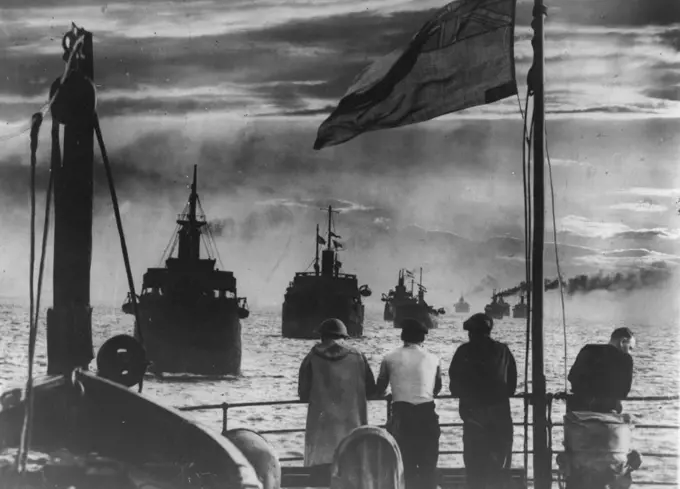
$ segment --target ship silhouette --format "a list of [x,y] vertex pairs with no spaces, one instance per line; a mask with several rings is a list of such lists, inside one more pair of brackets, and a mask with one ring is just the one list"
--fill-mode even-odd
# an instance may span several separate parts
[[459,301],[454,304],[454,308],[456,313],[468,313],[470,310],[470,305],[464,299],[463,295],[461,295]]
[[[418,320],[429,329],[438,328],[438,316],[445,314],[444,308],[436,309],[428,304],[425,300],[425,293],[427,290],[422,283],[422,267],[420,270],[420,281],[417,285],[419,290],[416,296],[414,292],[415,279],[412,272],[404,269],[399,270],[398,282],[394,289],[382,295],[382,301],[385,302],[383,317],[385,321],[392,321],[395,328],[400,328],[403,320],[407,318],[412,318]],[[405,281],[406,277],[411,278],[411,290],[409,291],[405,285]]]
[[528,306],[525,300],[524,292],[520,297],[520,302],[514,305],[512,309],[512,318],[526,318],[528,314]]
[[496,289],[494,289],[492,295],[492,302],[486,305],[484,309],[485,313],[494,319],[501,319],[506,316],[510,316],[510,306],[504,299],[502,293],[496,293]]
[[[176,230],[165,253],[165,268],[149,268],[143,277],[142,291],[138,300],[140,327],[143,336],[148,357],[152,364],[151,369],[157,373],[188,373],[204,375],[239,375],[241,366],[241,328],[240,319],[248,318],[249,312],[246,299],[237,297],[236,280],[232,271],[217,270],[215,257],[201,258],[200,249],[204,237],[206,249],[216,248],[200,202],[197,190],[197,169],[195,164],[189,199],[183,211],[178,217]],[[129,314],[134,314],[129,294],[122,311]],[[178,249],[176,257],[172,257],[176,244]]]
[[[356,275],[341,273],[342,264],[338,258],[338,249],[342,248],[339,235],[334,233],[333,213],[339,213],[329,206],[327,210],[328,216],[327,238],[322,238],[316,225],[314,272],[298,272],[286,290],[282,310],[282,336],[289,338],[311,339],[320,337],[316,329],[322,321],[329,318],[337,318],[344,322],[351,337],[359,337],[363,336],[364,308],[362,297],[371,296],[371,290],[366,284],[359,287]],[[319,257],[320,247],[325,245],[326,247]]]

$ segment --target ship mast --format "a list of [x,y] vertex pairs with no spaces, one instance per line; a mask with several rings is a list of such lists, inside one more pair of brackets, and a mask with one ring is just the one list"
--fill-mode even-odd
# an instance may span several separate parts
[[197,188],[197,165],[194,165],[193,176],[189,201],[189,213],[181,215],[177,222],[181,227],[179,234],[179,240],[178,259],[181,261],[198,261],[200,258],[200,247],[201,229],[206,223],[197,219],[196,211],[198,199]]
[[[51,168],[54,173],[54,236],[53,307],[47,311],[47,328],[48,374],[67,374],[75,367],[86,368],[94,356],[91,329],[90,280],[92,249],[93,193],[94,113],[82,112],[64,127],[64,142],[62,163]],[[78,29],[78,33],[84,35],[81,51],[75,55],[75,67],[69,76],[80,77],[94,81],[93,54],[93,33]],[[53,135],[58,133],[57,119],[53,111]],[[65,96],[77,97],[81,94],[71,93]]]
[[550,489],[552,482],[552,471],[551,454],[548,435],[546,385],[544,370],[543,297],[543,287],[544,223],[545,213],[544,190],[545,113],[544,96],[544,17],[546,10],[542,0],[534,0],[532,27],[534,31],[532,42],[534,53],[533,65],[529,73],[529,90],[533,92],[533,109],[534,195],[534,220],[532,262],[532,296],[533,307],[531,323],[532,353],[532,377],[533,453],[534,481],[535,489]]
[[328,234],[327,249],[329,250],[331,249],[332,229],[331,231],[332,223],[332,208],[329,204],[328,211]]
[[316,227],[315,246],[315,258],[314,267],[317,277],[319,274],[320,269],[319,264],[319,237],[320,239],[319,232],[319,226],[318,223]]

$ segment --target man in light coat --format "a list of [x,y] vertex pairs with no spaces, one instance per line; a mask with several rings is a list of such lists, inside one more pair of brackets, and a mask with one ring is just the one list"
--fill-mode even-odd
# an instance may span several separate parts
[[348,337],[346,326],[339,319],[326,319],[319,327],[321,342],[315,345],[304,359],[300,367],[298,391],[300,399],[309,403],[306,424],[304,465],[324,472],[330,468],[335,450],[340,443],[353,429],[367,424],[367,398],[371,397],[375,390],[375,380],[369,364],[364,354],[352,347],[343,344],[339,341]]

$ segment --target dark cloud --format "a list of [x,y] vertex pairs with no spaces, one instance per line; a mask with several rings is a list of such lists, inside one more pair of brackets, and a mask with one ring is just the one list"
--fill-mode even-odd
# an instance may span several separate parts
[[641,230],[634,230],[618,233],[613,237],[614,239],[631,240],[635,240],[646,241],[655,240],[659,238],[670,237],[667,231],[660,229],[643,229]]
[[[618,0],[599,0],[595,2],[588,0],[560,0],[548,6],[548,14],[547,23],[553,20],[583,25],[622,26],[671,25],[680,22],[680,3],[675,0],[629,0],[625,2]],[[532,2],[521,2],[518,6],[518,11],[526,17],[526,11],[530,9]]]
[[662,88],[657,88],[646,90],[645,93],[647,96],[656,98],[676,101],[680,101],[680,85],[679,85]]
[[[266,27],[224,34],[177,38],[155,36],[143,39],[122,37],[111,32],[95,33],[96,81],[101,84],[102,93],[115,89],[135,91],[142,86],[153,86],[156,92],[149,99],[132,101],[124,99],[102,101],[102,115],[141,113],[175,113],[240,108],[247,112],[249,104],[271,103],[287,116],[325,114],[326,109],[309,109],[306,104],[309,98],[328,100],[330,105],[341,97],[356,75],[374,59],[405,45],[436,9],[428,9],[386,14],[369,11],[291,21]],[[8,37],[3,57],[4,76],[0,78],[0,92],[28,96],[46,94],[50,83],[64,69],[60,55],[31,53],[31,43],[46,36],[29,25],[19,33]],[[677,18],[678,1],[634,0],[622,8],[617,1],[594,2],[560,0],[547,19],[579,25],[626,25],[673,24],[670,19]],[[175,100],[163,94],[164,89],[175,87],[218,86],[225,83],[236,84],[252,94],[253,99],[231,96],[191,97]],[[528,26],[531,20],[531,4],[521,1],[517,8],[517,25]],[[122,24],[135,21],[135,9],[121,9],[115,14]],[[664,42],[676,47],[678,42],[677,28],[661,35]],[[531,61],[531,57],[518,54],[516,58],[521,74]],[[549,61],[578,57],[579,53],[556,53]],[[215,4],[196,8],[232,10],[235,6]],[[677,92],[667,90],[653,95],[676,100]],[[551,34],[548,28],[548,41],[558,43],[566,34]],[[600,108],[593,111],[615,111],[617,108]],[[52,2],[45,0],[40,6],[49,6]],[[23,50],[9,50],[23,46]]]
[[641,258],[649,256],[652,254],[649,250],[643,249],[629,249],[625,250],[618,250],[603,252],[602,256],[621,258]]

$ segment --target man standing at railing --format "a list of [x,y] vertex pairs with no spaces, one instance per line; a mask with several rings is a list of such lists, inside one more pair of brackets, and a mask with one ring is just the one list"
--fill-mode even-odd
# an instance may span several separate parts
[[571,384],[573,395],[567,400],[567,411],[573,411],[612,412],[621,413],[622,409],[621,400],[627,397],[632,386],[633,368],[632,354],[636,344],[636,340],[631,330],[625,327],[614,329],[611,335],[609,343],[601,345],[591,344],[584,346],[579,353],[570,371],[568,378]]
[[401,337],[404,345],[387,354],[382,361],[376,389],[378,395],[383,395],[389,384],[392,392],[391,418],[388,422],[388,429],[395,439],[401,452],[407,489],[435,489],[437,485],[436,470],[439,452],[439,442],[440,432],[439,419],[436,413],[434,398],[440,391],[442,387],[439,358],[422,347],[428,329],[415,319],[408,318],[402,321]]
[[318,468],[319,472],[329,472],[335,450],[342,440],[354,429],[367,423],[367,400],[375,391],[375,379],[365,355],[354,348],[342,344],[337,341],[348,337],[346,326],[338,319],[326,319],[319,327],[321,342],[315,345],[304,359],[300,367],[298,391],[301,400],[309,403],[307,417],[305,437],[305,466]]
[[459,397],[459,411],[463,424],[464,461],[469,489],[492,489],[509,487],[512,453],[513,429],[509,398],[515,393],[517,379],[516,362],[507,345],[493,340],[490,336],[493,326],[493,320],[484,313],[476,313],[463,323],[464,330],[468,331],[469,342],[460,346],[454,354],[449,370],[451,396]]

